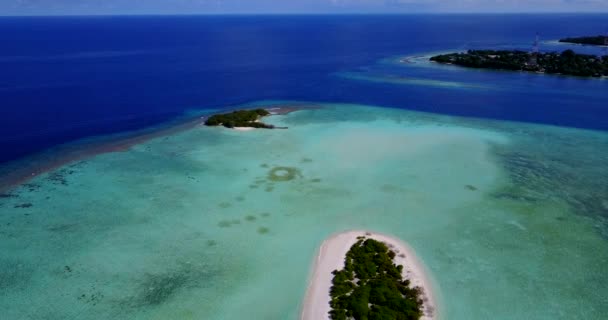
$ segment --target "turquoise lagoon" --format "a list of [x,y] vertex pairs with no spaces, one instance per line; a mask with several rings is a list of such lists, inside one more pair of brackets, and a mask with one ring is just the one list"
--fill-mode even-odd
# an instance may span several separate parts
[[106,153],[59,168],[19,186],[0,199],[0,307],[6,319],[298,319],[312,263],[320,243],[332,233],[352,229],[367,229],[396,236],[413,245],[431,272],[442,301],[441,312],[444,319],[604,319],[608,311],[608,223],[608,133],[537,125],[462,118],[359,105],[317,104],[321,107],[270,117],[269,122],[290,128],[286,130],[259,130],[243,132],[201,126],[136,145],[125,152]]

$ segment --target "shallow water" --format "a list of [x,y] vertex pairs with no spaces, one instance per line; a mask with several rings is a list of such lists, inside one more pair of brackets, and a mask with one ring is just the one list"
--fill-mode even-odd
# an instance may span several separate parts
[[412,245],[431,271],[443,300],[442,313],[446,319],[569,319],[573,318],[602,319],[608,312],[608,237],[606,221],[608,217],[608,133],[527,124],[479,120],[357,105],[323,104],[323,108],[298,111],[287,115],[270,117],[270,122],[290,129],[241,132],[220,128],[201,127],[144,142],[125,152],[108,153],[68,165],[34,179],[0,198],[0,307],[9,319],[297,319],[317,245],[332,233],[350,229],[367,229],[395,235]]

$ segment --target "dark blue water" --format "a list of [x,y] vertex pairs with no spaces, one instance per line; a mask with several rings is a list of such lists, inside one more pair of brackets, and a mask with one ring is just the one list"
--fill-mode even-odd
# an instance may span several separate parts
[[446,72],[436,69],[416,69],[416,76],[430,79],[459,80],[495,84],[503,90],[449,90],[433,87],[400,85],[355,81],[334,76],[336,72],[354,70],[375,64],[378,60],[392,56],[466,47],[524,46],[532,42],[536,31],[545,39],[602,33],[608,23],[608,15],[408,15],[402,16],[240,16],[122,17],[0,18],[0,163],[62,143],[84,137],[130,130],[160,123],[178,116],[188,109],[223,107],[262,99],[277,99],[363,103],[458,115],[522,121],[604,130],[608,130],[608,81],[475,71]]

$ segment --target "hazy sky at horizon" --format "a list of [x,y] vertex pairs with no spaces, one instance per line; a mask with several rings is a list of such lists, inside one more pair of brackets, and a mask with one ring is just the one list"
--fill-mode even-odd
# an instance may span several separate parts
[[608,0],[0,0],[0,15],[62,15],[85,14],[200,14],[251,13],[389,13],[434,12],[440,13],[451,12],[602,12],[608,12]]

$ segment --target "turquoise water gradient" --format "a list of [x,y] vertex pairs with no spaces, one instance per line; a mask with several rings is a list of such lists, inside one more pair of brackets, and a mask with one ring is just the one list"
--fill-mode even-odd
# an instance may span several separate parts
[[[443,319],[463,320],[510,319],[604,319],[608,311],[608,233],[602,213],[607,209],[608,134],[574,129],[451,117],[369,106],[324,104],[322,108],[298,111],[284,116],[273,116],[267,121],[290,129],[241,132],[220,128],[202,127],[145,142],[125,152],[103,154],[38,177],[0,200],[0,309],[6,319],[297,319],[317,246],[331,233],[351,229],[367,229],[395,235],[412,245],[431,271],[441,296]],[[281,181],[286,167],[295,175],[291,180]]]

